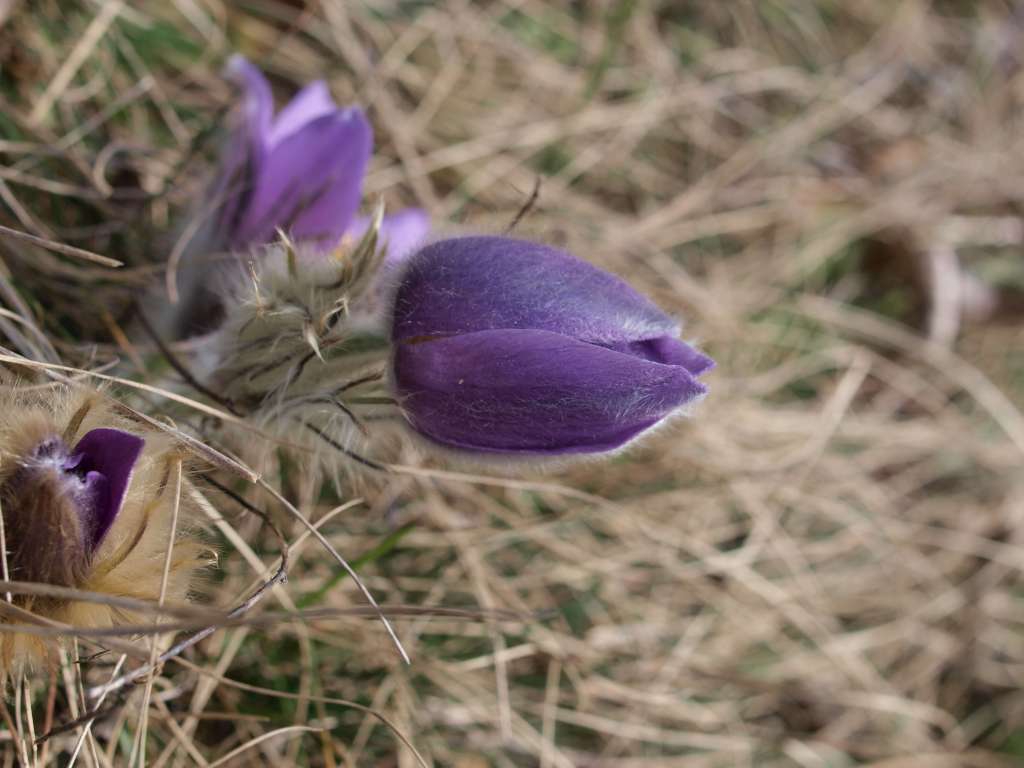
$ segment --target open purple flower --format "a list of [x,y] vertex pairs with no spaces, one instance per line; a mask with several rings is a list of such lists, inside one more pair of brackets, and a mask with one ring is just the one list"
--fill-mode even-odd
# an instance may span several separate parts
[[679,325],[622,280],[560,250],[530,242],[495,236],[474,236],[438,241],[410,256],[395,297],[392,332],[394,348],[392,379],[403,414],[418,433],[443,446],[477,453],[554,455],[596,453],[614,450],[703,397],[707,389],[697,378],[713,366],[713,360],[678,339]]
[[123,505],[134,468],[144,446],[143,438],[117,429],[99,428],[86,433],[72,450],[60,437],[52,436],[42,440],[28,454],[19,460],[18,467],[6,480],[0,489],[13,578],[79,587],[87,575],[92,557],[108,533]]
[[[337,107],[323,81],[315,81],[301,90],[275,117],[271,88],[258,68],[239,55],[229,61],[226,73],[243,88],[243,102],[238,124],[229,145],[216,195],[221,206],[220,229],[229,249],[235,250],[273,241],[279,228],[297,241],[312,241],[331,249],[347,234],[357,237],[367,224],[356,216],[362,194],[362,185],[372,151],[372,128],[359,107]],[[425,236],[430,225],[425,211],[410,209],[384,219],[381,235],[390,243],[389,258],[396,259],[413,249]]]

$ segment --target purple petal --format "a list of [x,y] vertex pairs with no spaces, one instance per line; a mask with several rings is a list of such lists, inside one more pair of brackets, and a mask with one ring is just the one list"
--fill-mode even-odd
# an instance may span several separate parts
[[267,139],[270,129],[273,110],[273,100],[269,85],[261,72],[243,57],[236,55],[230,59],[225,71],[227,76],[239,85],[244,93],[241,108],[234,116],[235,123],[224,154],[219,177],[213,191],[213,204],[219,207],[220,230],[231,245],[244,245],[237,234],[240,220],[252,196],[260,170],[265,161]]
[[338,107],[331,96],[327,86],[323,81],[315,81],[305,87],[284,107],[273,121],[267,136],[267,145],[273,147],[305,125],[317,118],[337,111]]
[[251,243],[268,242],[279,227],[301,240],[320,240],[331,243],[338,241],[349,227],[361,197],[362,184],[372,147],[372,131],[361,109],[351,108],[317,118],[286,138],[273,148],[260,172],[255,192],[239,227],[239,239]]
[[84,479],[84,487],[82,497],[82,514],[87,518],[85,527],[91,534],[90,548],[94,551],[109,530],[122,506],[130,482],[132,471],[144,447],[144,440],[136,435],[116,429],[100,428],[87,432],[74,448],[73,454],[65,465],[66,471],[72,471]]
[[678,365],[684,367],[692,376],[697,377],[713,368],[715,364],[713,360],[688,344],[671,336],[664,336],[658,338],[608,345],[612,349],[637,356],[651,361],[669,365]]
[[270,132],[273,113],[273,97],[269,84],[259,69],[242,56],[236,55],[230,58],[225,69],[225,74],[243,89],[242,117],[248,138],[262,146],[266,145],[268,136]]
[[547,331],[519,330],[494,330],[396,345],[393,373],[401,407],[415,429],[434,441],[453,448],[481,452],[552,455],[599,452],[618,448],[677,409],[707,392],[683,367],[660,364]]
[[535,243],[496,236],[473,236],[439,241],[423,248],[410,259],[396,296],[393,339],[400,339],[504,328],[547,330],[598,344],[609,344],[675,335],[678,324],[624,281],[560,250]]
[[[430,218],[425,210],[417,208],[406,208],[394,214],[384,216],[381,226],[381,236],[387,245],[387,251],[382,269],[387,270],[396,269],[425,240],[430,230]],[[356,242],[364,235],[371,222],[370,217],[357,216],[348,233]]]

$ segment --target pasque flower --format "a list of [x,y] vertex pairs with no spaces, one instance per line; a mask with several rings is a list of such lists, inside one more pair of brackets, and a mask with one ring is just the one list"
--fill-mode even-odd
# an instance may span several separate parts
[[[207,547],[195,537],[195,504],[187,494],[175,494],[174,468],[182,463],[181,449],[166,435],[118,415],[101,394],[52,390],[42,394],[14,386],[0,388],[0,500],[5,548],[3,564],[9,579],[156,603],[161,596],[171,603],[185,600],[196,572],[208,563]],[[96,628],[145,622],[148,617],[106,603],[52,596],[41,597],[12,590],[15,609],[33,613],[45,623]],[[0,633],[0,683],[19,672],[33,670],[55,659],[58,638],[10,631]],[[170,546],[173,550],[165,580],[164,563]],[[5,613],[0,622],[11,621]]]
[[[372,130],[361,108],[336,106],[323,80],[306,85],[276,116],[270,86],[260,71],[243,57],[235,55],[228,64],[228,73],[243,89],[243,102],[239,121],[228,147],[216,195],[220,204],[219,227],[229,249],[236,250],[273,241],[279,229],[297,241],[315,241],[328,249],[336,246],[346,234],[356,241],[367,227],[367,219],[356,215],[362,196],[362,188],[373,145]],[[389,245],[389,257],[396,259],[410,251],[424,237],[430,224],[426,214],[420,209],[407,209],[384,219],[380,232]]]
[[697,378],[713,366],[712,360],[678,338],[679,324],[618,278],[560,250],[530,242],[496,236],[473,236],[443,240],[427,246],[409,258],[394,298],[392,381],[402,413],[415,431],[441,446],[476,453],[535,455],[588,454],[614,450],[703,398],[707,388]]
[[118,429],[98,428],[85,433],[72,450],[58,434],[43,434],[18,462],[0,487],[0,503],[4,512],[5,532],[8,542],[8,567],[12,576],[18,580],[43,582],[66,587],[78,587],[86,580],[94,554],[110,529],[121,508],[134,468],[145,443],[141,437]]
[[[298,245],[305,266],[321,260],[325,253],[343,254],[367,232],[371,219],[357,214],[373,143],[372,130],[361,108],[336,106],[323,80],[306,85],[276,116],[271,88],[260,70],[239,55],[230,60],[225,73],[240,87],[242,95],[214,182],[195,223],[197,232],[170,277],[177,299],[156,321],[163,334],[178,338],[208,333],[222,323],[225,309],[223,291],[237,275],[229,269],[219,269],[208,258],[211,254],[229,252],[248,258],[252,250],[276,241],[281,233]],[[422,209],[411,208],[383,217],[378,237],[386,246],[375,287],[358,309],[374,318],[383,277],[423,240],[429,229],[429,218]]]

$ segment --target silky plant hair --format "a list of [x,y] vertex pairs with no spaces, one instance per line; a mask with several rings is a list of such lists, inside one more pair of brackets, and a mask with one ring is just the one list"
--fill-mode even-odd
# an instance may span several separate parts
[[[4,386],[0,393],[0,498],[5,546],[3,572],[12,582],[27,581],[110,597],[178,606],[188,600],[200,571],[211,563],[215,553],[203,539],[189,491],[188,466],[183,450],[171,436],[119,414],[116,404],[100,392],[54,385],[39,387]],[[0,680],[4,683],[21,674],[33,674],[56,663],[60,646],[78,629],[102,629],[152,624],[156,613],[131,609],[90,599],[62,596],[23,594],[12,588],[0,613],[0,622],[9,625],[0,635]],[[84,549],[81,525],[53,475],[54,465],[40,467],[51,445],[74,446],[89,432],[125,434],[126,439],[142,442],[130,472],[119,508],[93,551]],[[15,629],[28,624],[55,630],[52,634],[32,634]]]
[[258,465],[267,457],[253,454],[275,450],[277,445],[297,447],[307,458],[301,464],[326,468],[330,474],[341,467],[377,466],[359,452],[366,447],[370,433],[363,416],[372,418],[389,404],[382,386],[388,347],[372,316],[381,287],[379,278],[384,249],[378,239],[383,210],[379,208],[365,234],[357,241],[347,237],[327,252],[314,244],[295,243],[282,233],[278,242],[252,251],[244,270],[224,294],[225,321],[212,343],[213,353],[206,358],[203,379],[208,390],[226,408],[267,432],[254,442],[250,429],[237,433],[234,447]]

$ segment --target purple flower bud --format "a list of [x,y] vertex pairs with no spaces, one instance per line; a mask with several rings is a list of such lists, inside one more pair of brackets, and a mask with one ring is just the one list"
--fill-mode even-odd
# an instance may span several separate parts
[[90,430],[72,450],[56,435],[40,440],[27,456],[21,457],[16,468],[0,487],[0,495],[12,578],[70,586],[80,586],[86,578],[92,558],[122,508],[134,467],[143,449],[144,439],[117,429],[101,428]]
[[714,365],[712,360],[677,338],[678,324],[622,280],[560,250],[510,238],[482,236],[444,240],[429,245],[410,258],[395,297],[392,332],[394,347],[392,378],[403,413],[416,431],[445,447],[480,453],[554,455],[604,452],[615,449],[706,395],[706,387],[696,379]]
[[[367,226],[355,217],[361,198],[363,181],[372,151],[372,130],[362,110],[356,107],[340,108],[334,103],[323,80],[304,87],[275,117],[271,89],[261,72],[244,58],[235,55],[228,64],[227,74],[240,84],[245,95],[239,123],[228,149],[217,193],[222,205],[221,226],[229,247],[235,249],[271,242],[280,228],[296,240],[319,242],[326,248],[334,247],[347,233],[356,237]],[[406,252],[424,238],[428,224],[424,212],[415,210],[384,218],[382,236],[392,244],[390,255],[397,256],[400,249]]]

